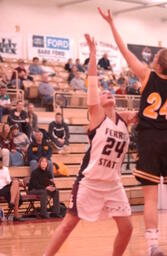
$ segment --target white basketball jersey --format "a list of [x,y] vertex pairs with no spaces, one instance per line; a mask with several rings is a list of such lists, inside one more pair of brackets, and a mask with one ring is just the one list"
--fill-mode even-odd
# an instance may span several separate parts
[[120,175],[121,167],[124,156],[128,149],[129,140],[129,136],[126,124],[117,113],[116,120],[115,124],[110,118],[106,117],[102,123],[95,129],[91,131],[89,135],[90,143],[90,147],[87,152],[83,160],[80,171],[79,176],[81,175],[89,180],[93,180],[108,181],[110,182],[114,180],[120,180]]

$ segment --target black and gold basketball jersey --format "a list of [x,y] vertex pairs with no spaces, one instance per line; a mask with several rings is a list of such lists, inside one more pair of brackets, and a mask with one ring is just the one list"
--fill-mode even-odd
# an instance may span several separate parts
[[160,129],[162,130],[167,129],[167,79],[163,79],[157,75],[154,71],[151,71],[148,81],[142,93],[141,97],[139,115],[139,123],[138,128],[141,129]]

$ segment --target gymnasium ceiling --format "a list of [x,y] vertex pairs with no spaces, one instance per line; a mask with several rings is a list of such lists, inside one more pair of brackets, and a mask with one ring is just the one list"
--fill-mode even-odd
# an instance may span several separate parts
[[113,15],[136,15],[140,17],[153,19],[155,17],[159,19],[163,22],[167,22],[167,0],[0,0],[0,3],[6,2],[10,2],[18,4],[33,6],[35,6],[39,5],[42,7],[51,6],[61,8],[69,8],[70,11],[73,7],[74,8],[81,11],[82,9],[86,9],[86,8],[90,11],[96,11],[97,6],[99,6],[105,9],[106,9],[110,8],[112,12]]

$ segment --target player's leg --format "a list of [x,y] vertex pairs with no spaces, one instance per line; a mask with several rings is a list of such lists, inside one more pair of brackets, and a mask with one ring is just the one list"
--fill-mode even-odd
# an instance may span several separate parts
[[75,227],[79,221],[79,218],[75,215],[70,214],[72,213],[67,213],[60,225],[57,228],[55,232],[53,237],[52,237],[51,241],[48,246],[44,255],[47,256],[54,256],[62,245],[72,231]]
[[158,201],[158,186],[156,185],[152,186],[145,186],[143,187],[144,195],[144,217],[145,225],[146,229],[145,234],[146,239],[148,248],[148,255],[151,256],[161,256],[165,255],[160,251],[158,244],[158,211],[157,207]]
[[146,229],[157,229],[158,227],[158,212],[157,208],[158,198],[158,186],[156,185],[150,185],[148,186],[143,186],[144,198],[144,217],[145,225]]
[[122,256],[129,242],[132,232],[133,228],[132,226],[131,217],[114,217],[114,219],[116,222],[118,230],[118,233],[115,239],[114,243],[113,252],[112,256]]
[[[159,134],[152,131],[146,131],[139,134],[138,147],[139,158],[137,162],[136,171],[135,169],[134,174],[143,186],[144,198],[144,212],[145,230],[145,234],[148,250],[148,256],[161,256],[165,255],[160,251],[158,244],[158,211],[157,207],[158,199],[158,185],[160,181],[160,176],[163,169],[162,160],[162,155],[164,144],[163,140],[165,140],[163,134]],[[166,157],[165,160],[166,162]]]
[[104,214],[109,217],[113,217],[113,218],[116,223],[118,231],[117,235],[114,242],[113,248],[113,252],[112,256],[122,256],[127,246],[131,236],[133,228],[132,226],[131,217],[131,210],[126,193],[122,184],[119,180],[118,182],[115,181],[112,185],[112,189],[105,195],[105,199],[107,199],[103,208]]

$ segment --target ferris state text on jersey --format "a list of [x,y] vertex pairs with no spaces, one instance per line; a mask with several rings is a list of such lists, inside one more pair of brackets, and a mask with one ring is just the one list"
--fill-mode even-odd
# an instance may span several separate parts
[[[126,147],[126,141],[127,143],[128,139],[127,133],[123,133],[122,131],[115,130],[108,128],[106,128],[105,131],[106,143],[102,151],[100,159],[99,157],[99,161],[98,165],[107,167],[112,169],[116,168],[116,166],[118,162],[120,157],[124,150],[125,145]],[[112,152],[113,154],[115,153],[111,151],[115,151],[116,155],[115,155],[116,157],[112,159],[108,159],[107,156],[110,156]]]
[[78,181],[84,177],[90,180],[98,180],[105,181],[103,180],[109,181],[119,178],[122,162],[126,153],[128,149],[129,141],[129,136],[127,127],[125,123],[117,113],[116,118],[115,124],[109,117],[105,117],[105,118],[99,126],[88,133],[89,138],[90,142],[90,146],[85,155],[82,162],[78,176]]

